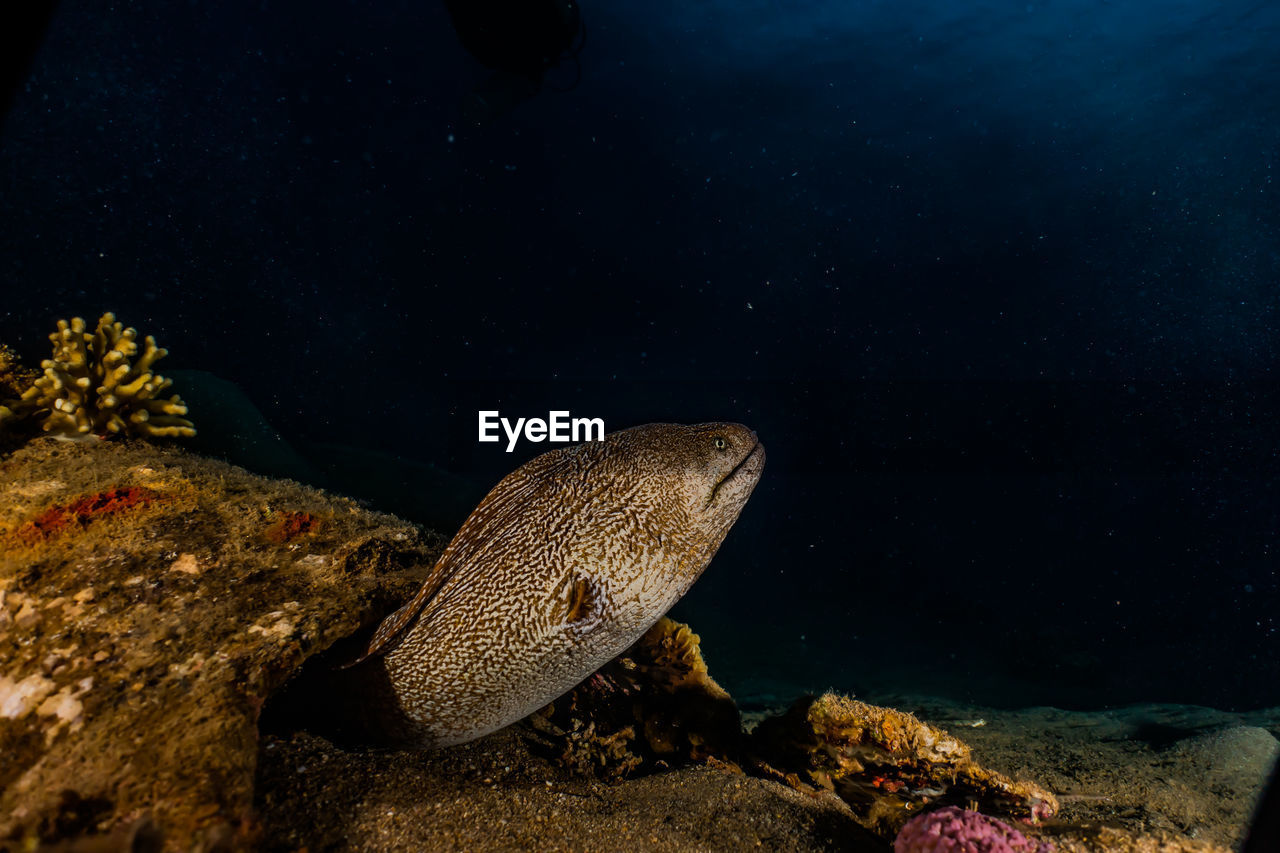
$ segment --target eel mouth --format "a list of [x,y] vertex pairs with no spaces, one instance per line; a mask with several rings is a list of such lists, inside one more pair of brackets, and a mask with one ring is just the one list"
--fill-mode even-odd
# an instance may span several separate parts
[[[758,458],[763,465],[764,447],[753,430],[752,435],[754,442],[752,447],[727,475],[720,480],[713,489],[707,503],[708,506],[713,503],[720,489],[741,473],[748,462]],[[758,470],[758,466],[753,466],[753,470]]]

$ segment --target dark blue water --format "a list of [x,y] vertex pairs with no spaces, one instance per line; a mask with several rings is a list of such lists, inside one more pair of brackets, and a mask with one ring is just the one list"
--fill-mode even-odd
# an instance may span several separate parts
[[[320,442],[363,446],[435,463],[483,488],[545,446],[524,444],[513,454],[474,441],[478,407],[526,417],[563,407],[616,428],[652,420],[742,420],[760,431],[771,461],[759,490],[711,569],[680,608],[737,680],[941,692],[999,704],[1177,701],[1236,707],[1280,704],[1278,424],[1280,161],[1280,6],[1265,3],[585,2],[580,83],[571,62],[550,73],[541,94],[478,127],[463,119],[469,95],[490,75],[461,48],[443,6],[431,3],[94,4],[65,1],[0,136],[0,336],[36,362],[56,317],[113,311],[172,350],[166,367],[207,369],[236,383],[289,442],[321,464]],[[344,478],[344,487],[394,512],[409,505],[370,476]]]

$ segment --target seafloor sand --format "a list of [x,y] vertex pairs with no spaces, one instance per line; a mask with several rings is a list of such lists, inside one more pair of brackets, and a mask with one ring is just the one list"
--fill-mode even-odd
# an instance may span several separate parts
[[689,767],[612,784],[577,775],[531,755],[516,726],[475,743],[435,753],[407,751],[346,751],[307,733],[266,740],[261,755],[258,805],[266,832],[266,849],[440,850],[655,851],[742,850],[814,851],[827,850],[886,851],[887,844],[856,825],[847,807],[832,794],[812,796],[773,782],[714,767]]
[[[414,848],[452,850],[848,850],[887,851],[888,845],[860,828],[843,802],[830,794],[802,795],[783,785],[713,767],[684,768],[615,785],[577,776],[529,754],[518,726],[475,743],[441,753],[347,751],[305,732],[268,738],[262,751],[258,798],[269,848],[389,850]],[[1159,837],[1177,836],[1238,849],[1252,804],[1278,747],[1266,726],[1276,729],[1280,714],[1237,716],[1195,707],[1143,706],[1104,712],[1068,712],[1047,708],[1000,712],[899,696],[891,704],[916,712],[967,740],[981,763],[1019,778],[1037,779],[1059,795],[1062,822],[1116,827]],[[1169,733],[1203,732],[1169,742]],[[1188,849],[1172,845],[1151,851]]]
[[[1033,778],[1056,793],[1062,806],[1059,818],[1064,821],[1110,823],[1140,832],[1165,831],[1234,848],[1240,845],[1255,802],[1280,751],[1280,708],[1242,715],[1189,706],[1143,705],[1104,711],[1068,711],[1052,708],[994,710],[905,696],[870,696],[875,702],[910,710],[968,742],[981,763],[1015,777]],[[964,724],[982,720],[986,724],[975,727]]]

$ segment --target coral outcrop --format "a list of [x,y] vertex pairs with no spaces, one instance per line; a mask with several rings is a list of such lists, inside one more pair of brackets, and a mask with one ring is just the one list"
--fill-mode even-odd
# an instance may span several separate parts
[[[46,432],[65,437],[124,435],[150,438],[190,436],[195,434],[194,424],[185,418],[187,408],[178,395],[160,397],[173,383],[154,371],[154,364],[168,353],[147,335],[139,352],[136,329],[125,327],[109,311],[101,317],[92,332],[82,318],[58,321],[57,331],[49,336],[53,346],[52,357],[42,362],[43,373],[13,399],[6,400],[0,408],[0,425],[28,418],[39,423]],[[4,355],[0,353],[0,373],[4,372]]]
[[700,650],[700,638],[686,625],[664,617],[627,651],[585,682],[528,719],[549,753],[564,765],[611,780],[687,762],[711,762],[723,765],[736,759],[741,745],[741,719],[736,705],[728,693],[711,678]]
[[24,368],[15,352],[7,346],[0,344],[0,402],[0,423],[16,416],[14,411],[9,404],[19,405],[18,399],[26,389],[30,388],[39,377],[39,372]]
[[8,346],[0,344],[0,400],[19,396],[25,388],[32,384],[39,375],[38,371],[27,369],[23,367],[17,354]]
[[763,720],[753,733],[751,748],[766,766],[795,786],[833,791],[851,806],[862,825],[891,840],[907,821],[924,808],[950,804],[977,807],[983,811],[1032,823],[1054,816],[1059,806],[1053,795],[1028,781],[1016,781],[983,767],[973,760],[969,747],[944,731],[921,722],[910,714],[829,693],[817,698],[808,697],[796,703],[785,715]]

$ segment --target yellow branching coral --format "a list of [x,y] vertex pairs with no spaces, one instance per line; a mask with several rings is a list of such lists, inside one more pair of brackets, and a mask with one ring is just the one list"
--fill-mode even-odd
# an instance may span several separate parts
[[171,387],[172,381],[154,372],[153,365],[168,353],[150,336],[145,338],[140,356],[136,329],[123,327],[110,312],[103,315],[92,332],[81,317],[58,321],[57,331],[49,336],[53,344],[52,358],[42,362],[44,373],[16,398],[0,406],[0,422],[13,418],[27,417],[41,419],[44,431],[65,436],[124,434],[146,437],[170,437],[195,435],[193,424],[183,416],[189,411],[178,395],[162,398],[157,395]]

